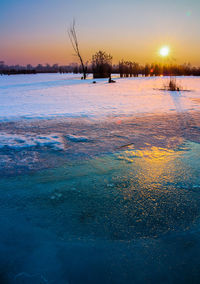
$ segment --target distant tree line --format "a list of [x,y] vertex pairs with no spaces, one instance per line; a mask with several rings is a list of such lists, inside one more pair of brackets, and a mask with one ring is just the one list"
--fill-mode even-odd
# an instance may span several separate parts
[[[147,76],[145,77],[152,76],[184,76],[200,76],[200,67],[195,67],[188,64],[190,63],[181,65],[175,64],[168,64],[164,65],[160,64],[152,64],[140,65],[139,63],[132,61],[127,61],[121,60],[117,65],[112,65],[112,56],[101,51],[98,51],[92,58],[92,63],[87,66],[88,73],[92,73],[94,78],[103,78],[108,77],[112,74],[118,74],[122,77],[130,77]],[[102,57],[101,60],[98,58]]]
[[50,65],[48,64],[45,65],[39,64],[37,66],[33,66],[29,64],[25,66],[17,65],[10,65],[12,66],[7,65],[2,61],[0,61],[0,75],[6,74],[4,75],[21,74],[28,74],[47,73],[80,73],[81,71],[81,69],[77,63],[76,65],[76,63],[65,66],[60,66],[57,64]]
[[[111,74],[119,74],[120,77],[126,77],[149,76],[170,76],[192,76],[200,76],[200,67],[195,67],[188,64],[179,65],[175,64],[162,65],[160,64],[151,64],[141,65],[133,61],[126,61],[122,60],[117,64],[112,64],[112,56],[103,51],[99,51],[92,56],[91,62],[86,62],[85,66],[85,70],[87,70],[87,74],[93,74],[93,78],[107,78],[111,76]],[[81,63],[80,65],[75,63],[68,65],[64,66],[60,66],[57,64],[50,65],[48,64],[45,65],[39,64],[37,66],[33,66],[29,64],[26,66],[14,65],[10,66],[6,65],[3,61],[0,61],[0,75],[7,74],[5,75],[18,74],[26,74],[49,73],[72,73],[76,74],[83,73]]]

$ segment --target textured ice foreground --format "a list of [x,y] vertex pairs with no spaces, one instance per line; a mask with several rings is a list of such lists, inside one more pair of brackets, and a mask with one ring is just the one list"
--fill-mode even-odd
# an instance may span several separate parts
[[0,237],[0,284],[43,284],[48,283],[71,284],[96,284],[109,283],[121,284],[132,283],[136,284],[191,283],[199,283],[200,242],[199,238],[200,222],[200,183],[199,166],[200,144],[185,140],[181,145],[169,148],[147,145],[140,150],[131,145],[115,153],[93,158],[83,161],[75,161],[67,162],[62,166],[33,173],[1,178],[0,183],[1,232]]
[[117,84],[108,84],[106,80],[97,80],[97,84],[92,84],[92,78],[85,81],[81,80],[79,76],[70,74],[39,74],[35,75],[0,76],[0,120],[9,120],[23,118],[51,118],[57,116],[81,116],[95,117],[116,116],[124,116],[137,115],[147,113],[160,113],[181,112],[189,110],[200,110],[200,78],[196,77],[179,77],[178,81],[184,89],[192,90],[189,92],[169,92],[160,90],[169,78],[138,78],[116,79]]

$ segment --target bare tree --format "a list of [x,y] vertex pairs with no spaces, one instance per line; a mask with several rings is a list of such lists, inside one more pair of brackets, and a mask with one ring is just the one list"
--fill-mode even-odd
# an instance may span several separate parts
[[69,27],[68,33],[72,46],[75,52],[75,54],[79,59],[81,64],[83,75],[83,79],[86,79],[86,73],[87,69],[85,65],[84,64],[82,57],[80,53],[79,47],[79,43],[77,37],[75,25],[75,20],[73,20],[73,24],[72,22],[70,29]]

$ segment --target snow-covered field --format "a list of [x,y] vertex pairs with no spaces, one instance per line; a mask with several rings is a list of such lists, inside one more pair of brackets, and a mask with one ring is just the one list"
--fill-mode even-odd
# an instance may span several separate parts
[[80,75],[68,74],[38,74],[34,75],[0,76],[0,121],[7,121],[25,118],[51,118],[59,116],[70,117],[83,117],[100,118],[120,116],[130,116],[148,114],[157,114],[200,110],[200,78],[196,77],[181,77],[177,78],[179,84],[185,89],[191,91],[179,92],[160,91],[170,78],[153,77],[155,78],[134,78],[116,79],[116,84],[108,84],[106,80],[96,80],[98,84],[92,84],[92,78],[85,81],[80,79]]

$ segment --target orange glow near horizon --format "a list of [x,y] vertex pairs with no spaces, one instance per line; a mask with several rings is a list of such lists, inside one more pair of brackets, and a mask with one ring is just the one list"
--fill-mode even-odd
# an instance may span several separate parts
[[[65,43],[55,44],[51,44],[47,46],[40,43],[30,46],[26,44],[22,46],[15,46],[15,54],[13,52],[12,46],[1,52],[1,56],[0,60],[4,60],[6,64],[29,64],[36,65],[40,63],[43,64],[53,64],[57,63],[61,65],[71,64],[69,63],[75,62],[79,63],[77,57],[73,55],[73,51],[71,45],[66,41]],[[142,47],[137,49],[135,48],[130,49],[125,47],[122,49],[114,47],[113,48],[110,44],[109,48],[99,48],[93,45],[91,49],[85,44],[80,44],[81,50],[85,63],[86,61],[90,62],[92,56],[96,51],[100,50],[104,50],[112,55],[114,64],[118,63],[121,59],[134,61],[141,64],[152,63],[159,63],[163,62],[162,59],[167,58],[169,54],[162,54],[168,51],[161,48],[157,54],[156,50],[159,48],[155,47],[140,46]],[[184,57],[185,53],[183,49],[176,52],[175,46],[173,49],[173,54],[178,64],[182,64],[186,62],[190,62],[194,65],[200,65],[200,59],[195,56],[195,53],[185,56]],[[176,53],[180,55],[176,58]]]
[[[4,60],[6,64],[20,64],[24,65],[29,64],[36,65],[40,63],[43,64],[55,64],[66,65],[75,62],[79,63],[78,58],[75,56],[67,35],[66,34],[63,40],[54,40],[51,42],[40,41],[32,43],[31,41],[24,43],[16,41],[14,53],[13,50],[13,46],[10,41],[8,48],[2,44],[0,60]],[[113,56],[113,63],[117,64],[121,59],[134,61],[141,64],[152,63],[163,63],[169,56],[161,56],[159,46],[164,46],[158,39],[153,42],[149,42],[147,46],[141,42],[136,45],[130,40],[129,45],[122,46],[110,40],[104,43],[94,42],[87,41],[80,37],[80,49],[85,62],[90,62],[92,55],[99,50],[104,50]],[[199,66],[200,64],[200,58],[197,56],[198,52],[198,46],[194,46],[192,52],[180,42],[170,40],[170,56],[177,60],[173,63],[182,64],[189,61],[192,65]]]

